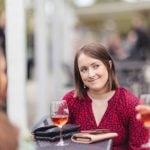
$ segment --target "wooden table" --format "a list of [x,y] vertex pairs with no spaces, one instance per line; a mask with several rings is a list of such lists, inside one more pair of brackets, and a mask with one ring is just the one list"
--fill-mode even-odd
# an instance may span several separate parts
[[69,138],[69,140],[65,140],[65,142],[70,143],[66,146],[62,146],[64,147],[58,146],[56,146],[57,142],[41,141],[36,141],[36,150],[111,150],[112,140],[112,139],[101,141],[96,143],[88,144],[84,144],[76,143],[72,142]]

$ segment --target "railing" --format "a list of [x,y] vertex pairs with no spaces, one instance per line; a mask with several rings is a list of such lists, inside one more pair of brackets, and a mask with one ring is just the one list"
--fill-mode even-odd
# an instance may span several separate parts
[[[137,96],[141,94],[142,93],[146,93],[150,92],[150,84],[145,77],[146,70],[149,66],[150,68],[150,61],[140,61],[142,60],[136,61],[129,61],[125,60],[127,61],[115,61],[115,64],[118,77],[121,85],[124,86],[134,92]],[[150,76],[149,77],[150,79]]]

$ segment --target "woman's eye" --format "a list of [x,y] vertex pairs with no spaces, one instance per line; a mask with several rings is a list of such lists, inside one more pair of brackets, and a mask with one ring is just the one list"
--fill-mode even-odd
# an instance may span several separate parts
[[93,68],[96,69],[100,66],[97,64],[98,65],[94,65]]
[[82,68],[81,71],[82,72],[84,73],[87,72],[87,68]]

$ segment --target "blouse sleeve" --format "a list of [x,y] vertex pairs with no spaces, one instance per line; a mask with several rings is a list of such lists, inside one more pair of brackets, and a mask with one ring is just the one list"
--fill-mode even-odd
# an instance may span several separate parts
[[129,122],[128,126],[129,130],[129,150],[133,150],[142,149],[140,148],[142,144],[147,142],[148,140],[148,130],[143,126],[142,122],[136,119],[136,114],[135,107],[138,103],[138,98],[134,97],[135,96],[130,95],[130,99],[128,96],[128,100],[129,98],[127,105],[129,113],[128,112]]

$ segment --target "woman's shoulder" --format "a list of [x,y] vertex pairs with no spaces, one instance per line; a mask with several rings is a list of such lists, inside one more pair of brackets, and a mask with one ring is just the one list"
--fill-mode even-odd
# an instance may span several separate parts
[[71,99],[75,98],[74,97],[74,90],[70,90],[66,92],[62,99],[66,100]]
[[117,113],[119,114],[120,118],[124,118],[124,121],[122,122],[128,122],[127,120],[131,117],[129,116],[134,116],[135,114],[135,106],[139,103],[139,99],[131,92],[128,89],[121,87],[117,89],[116,94],[116,95],[113,100],[115,101],[114,105],[112,106],[114,106]]
[[137,105],[139,102],[139,98],[136,96],[134,96],[136,95],[127,89],[122,87],[119,87],[116,92],[116,97],[118,97],[118,99],[120,102],[130,106],[132,105],[133,106]]
[[80,105],[82,101],[77,97],[76,97],[74,93],[75,93],[74,90],[71,90],[69,91],[64,95],[62,99],[67,101],[68,106],[73,109],[74,108],[80,107]]

